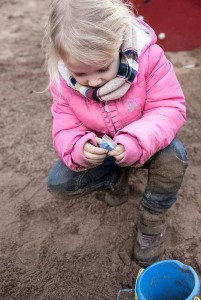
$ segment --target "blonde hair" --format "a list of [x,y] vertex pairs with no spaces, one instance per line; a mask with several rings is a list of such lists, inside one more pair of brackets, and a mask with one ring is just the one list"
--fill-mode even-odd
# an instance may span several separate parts
[[56,82],[59,82],[58,66],[58,60],[66,58],[70,55],[82,62],[91,65],[95,63],[104,63],[112,57],[120,47],[123,41],[125,28],[131,23],[133,19],[132,4],[128,2],[126,3],[121,0],[55,0],[52,5],[51,11],[45,33],[46,55],[47,67],[50,77],[56,79]]

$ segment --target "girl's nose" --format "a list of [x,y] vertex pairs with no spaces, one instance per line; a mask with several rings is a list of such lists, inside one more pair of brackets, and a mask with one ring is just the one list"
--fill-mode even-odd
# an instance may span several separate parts
[[96,87],[100,85],[101,85],[102,81],[101,79],[97,79],[93,78],[95,79],[91,79],[88,81],[88,85],[92,87]]

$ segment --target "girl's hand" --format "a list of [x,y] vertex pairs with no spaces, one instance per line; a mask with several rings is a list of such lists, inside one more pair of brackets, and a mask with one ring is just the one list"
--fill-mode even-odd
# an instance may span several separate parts
[[[107,155],[108,154],[108,150],[104,149],[105,148],[100,148],[91,144],[88,142],[86,143],[85,144],[83,150],[84,150],[84,154],[91,164],[92,163],[94,165],[100,165],[103,161]],[[96,137],[97,138],[95,138],[98,144],[99,145],[100,145],[102,141],[101,139]]]
[[108,152],[109,157],[110,156],[112,156],[116,159],[115,160],[119,162],[120,161],[124,158],[125,154],[125,149],[123,145],[122,144],[118,144],[115,150],[112,150]]

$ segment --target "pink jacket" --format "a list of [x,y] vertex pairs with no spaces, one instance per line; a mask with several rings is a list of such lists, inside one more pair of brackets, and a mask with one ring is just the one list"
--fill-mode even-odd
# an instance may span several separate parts
[[61,76],[61,93],[54,81],[50,87],[53,98],[52,112],[53,118],[53,144],[59,156],[70,169],[77,171],[92,167],[89,163],[83,152],[84,145],[88,140],[96,146],[95,135],[100,137],[106,133],[112,137],[116,143],[124,144],[126,152],[124,158],[119,163],[120,166],[126,166],[130,165],[139,166],[144,164],[153,154],[169,145],[184,123],[186,118],[185,103],[184,96],[173,69],[172,65],[166,58],[162,49],[156,44],[156,37],[152,29],[147,25],[152,34],[152,40],[143,50],[139,58],[139,71],[133,83],[128,91],[123,97],[118,100],[98,103],[90,99],[90,101],[67,85],[66,81]]

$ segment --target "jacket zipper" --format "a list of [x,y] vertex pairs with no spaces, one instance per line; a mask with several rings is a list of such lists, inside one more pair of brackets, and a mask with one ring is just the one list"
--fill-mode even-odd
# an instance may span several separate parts
[[109,117],[114,129],[114,130],[116,134],[117,130],[112,119],[109,107],[107,100],[105,103],[104,101],[104,107],[106,112],[107,112]]

